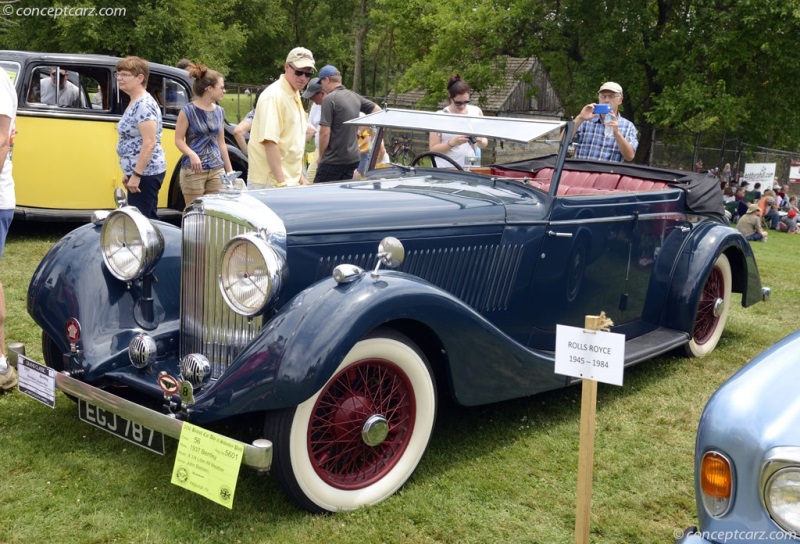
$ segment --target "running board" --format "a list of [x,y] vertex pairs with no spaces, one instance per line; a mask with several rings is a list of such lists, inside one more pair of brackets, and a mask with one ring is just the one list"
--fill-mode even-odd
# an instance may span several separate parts
[[625,347],[625,367],[630,366],[664,353],[668,352],[685,344],[690,340],[690,335],[683,331],[661,327],[650,332],[626,342]]

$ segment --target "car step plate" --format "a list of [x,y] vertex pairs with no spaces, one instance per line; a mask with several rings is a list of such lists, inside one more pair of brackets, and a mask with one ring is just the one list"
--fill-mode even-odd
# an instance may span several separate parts
[[79,398],[79,419],[83,421],[160,455],[165,455],[164,434],[127,419],[121,416],[91,404]]

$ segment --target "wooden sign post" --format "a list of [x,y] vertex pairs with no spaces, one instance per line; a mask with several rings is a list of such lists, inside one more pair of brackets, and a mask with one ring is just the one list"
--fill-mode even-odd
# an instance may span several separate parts
[[556,373],[582,378],[582,390],[577,489],[576,518],[574,543],[579,544],[589,544],[592,489],[594,445],[596,422],[596,405],[598,386],[598,381],[622,385],[624,361],[624,336],[619,334],[603,333],[598,331],[608,331],[613,322],[602,312],[597,316],[586,316],[584,329],[558,325],[556,344]]
[[596,419],[597,380],[586,379],[582,383],[581,415],[577,485],[577,496],[575,534],[574,544],[589,544],[590,521],[593,475],[593,462]]

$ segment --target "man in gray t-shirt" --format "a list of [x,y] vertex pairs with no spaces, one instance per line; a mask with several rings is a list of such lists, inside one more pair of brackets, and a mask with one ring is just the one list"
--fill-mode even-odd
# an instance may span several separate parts
[[359,117],[359,112],[367,114],[379,111],[381,108],[374,103],[347,89],[342,85],[340,72],[333,65],[327,65],[319,71],[319,82],[326,93],[321,109],[319,136],[319,163],[315,179],[315,183],[345,180],[352,179],[359,162],[359,152],[357,140],[357,124],[346,125],[345,122]]
[[[81,107],[80,100],[80,93],[78,87],[68,80],[68,74],[67,70],[60,69],[59,72],[58,95],[58,105],[64,107]],[[51,68],[49,77],[42,78],[40,81],[40,101],[45,104],[56,105],[56,70]]]

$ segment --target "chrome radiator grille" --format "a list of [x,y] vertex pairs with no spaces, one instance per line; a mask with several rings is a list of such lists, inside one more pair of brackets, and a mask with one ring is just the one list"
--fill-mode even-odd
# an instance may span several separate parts
[[252,340],[263,324],[263,317],[249,318],[238,315],[229,308],[222,297],[218,284],[222,248],[232,238],[252,230],[230,220],[195,212],[188,214],[183,218],[181,264],[181,338],[180,357],[190,353],[200,353],[208,358],[212,366],[212,379],[216,379],[226,370],[240,350]]

